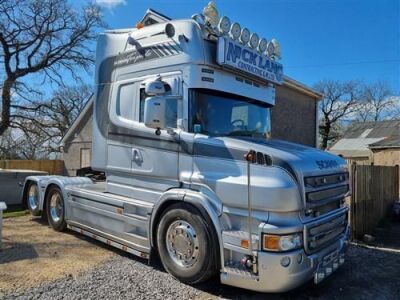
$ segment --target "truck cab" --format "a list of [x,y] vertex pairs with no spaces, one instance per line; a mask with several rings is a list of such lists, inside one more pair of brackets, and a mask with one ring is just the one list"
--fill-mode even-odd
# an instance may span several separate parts
[[219,272],[222,283],[262,292],[280,292],[292,289],[312,279],[318,283],[333,273],[344,261],[344,252],[349,229],[347,219],[348,209],[343,200],[350,194],[349,175],[345,160],[317,149],[272,139],[270,110],[275,104],[275,86],[283,83],[283,66],[279,63],[280,47],[276,40],[266,41],[225,17],[219,17],[213,4],[209,4],[202,13],[185,20],[172,20],[158,15],[158,22],[136,28],[107,31],[99,36],[97,45],[93,123],[92,168],[106,173],[105,182],[94,182],[87,178],[72,178],[57,176],[35,176],[27,178],[23,196],[33,215],[46,215],[55,230],[71,229],[145,258],[158,254],[166,270],[181,281],[192,284],[204,281]]

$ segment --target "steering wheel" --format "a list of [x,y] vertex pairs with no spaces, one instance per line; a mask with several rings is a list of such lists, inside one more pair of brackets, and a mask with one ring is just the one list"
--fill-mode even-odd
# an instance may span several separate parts
[[[244,121],[240,119],[235,119],[237,120],[233,120],[231,123],[232,126],[237,127],[242,127],[242,129],[245,125]],[[239,123],[241,124],[236,125],[234,124]]]

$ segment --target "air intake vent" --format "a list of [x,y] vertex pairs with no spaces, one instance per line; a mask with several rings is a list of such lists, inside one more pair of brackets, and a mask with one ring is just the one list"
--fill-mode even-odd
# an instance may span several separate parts
[[255,156],[253,158],[252,163],[256,164],[263,165],[271,166],[272,164],[272,158],[268,155],[261,152],[255,152]]

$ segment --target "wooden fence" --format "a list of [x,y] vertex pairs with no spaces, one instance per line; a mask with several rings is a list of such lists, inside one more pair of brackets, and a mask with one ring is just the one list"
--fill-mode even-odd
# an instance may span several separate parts
[[352,232],[352,238],[358,239],[362,238],[365,233],[370,233],[373,228],[377,226],[380,221],[389,214],[391,208],[394,202],[399,199],[399,166],[385,166],[363,165],[357,165],[353,164],[351,167],[352,173],[352,187],[353,191],[350,201],[351,206],[350,217]]
[[48,172],[51,175],[64,175],[65,173],[64,160],[0,160],[0,169],[22,169],[42,171]]

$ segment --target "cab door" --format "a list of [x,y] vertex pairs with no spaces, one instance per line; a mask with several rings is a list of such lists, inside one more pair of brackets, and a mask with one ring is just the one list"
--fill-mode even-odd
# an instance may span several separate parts
[[182,75],[176,74],[161,74],[162,80],[165,84],[165,88],[171,99],[168,103],[168,130],[161,130],[161,134],[157,135],[154,129],[148,128],[143,124],[145,93],[145,83],[148,77],[133,83],[135,91],[126,94],[136,94],[136,100],[132,108],[134,112],[133,121],[123,120],[120,116],[124,114],[123,107],[126,100],[117,96],[125,96],[116,90],[115,104],[116,110],[110,114],[112,123],[110,128],[108,145],[109,169],[107,179],[109,191],[117,194],[129,196],[135,195],[136,199],[155,202],[163,192],[173,187],[179,186],[178,169],[180,142],[178,120],[181,114],[182,90]]

